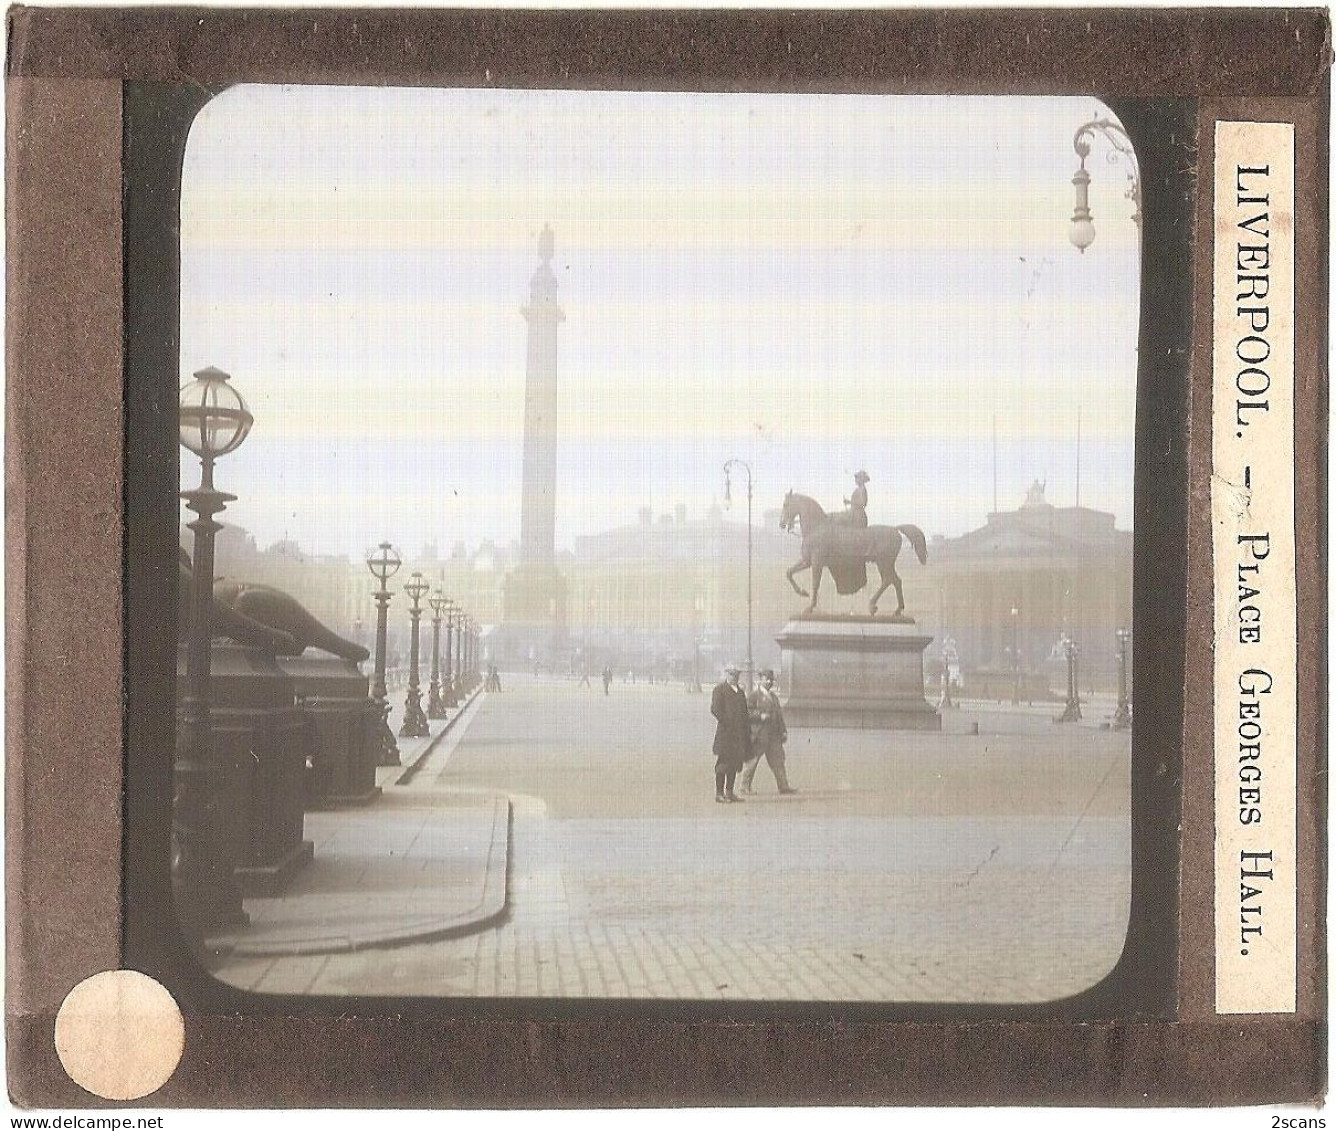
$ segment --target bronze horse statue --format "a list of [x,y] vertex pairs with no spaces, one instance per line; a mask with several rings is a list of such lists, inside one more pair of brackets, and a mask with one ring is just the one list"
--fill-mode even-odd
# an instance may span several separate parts
[[814,613],[824,570],[830,571],[840,593],[846,595],[857,592],[867,584],[865,564],[870,561],[876,564],[882,582],[869,601],[869,613],[875,617],[879,599],[889,586],[894,586],[899,603],[894,616],[900,616],[905,609],[901,581],[895,569],[895,562],[904,539],[908,539],[921,563],[926,563],[927,549],[924,533],[915,525],[853,527],[840,519],[845,516],[831,516],[812,498],[789,490],[784,499],[779,526],[789,532],[797,522],[802,538],[802,556],[786,575],[795,592],[802,596],[810,595],[795,582],[795,574],[805,569],[812,570],[812,587],[807,612]]

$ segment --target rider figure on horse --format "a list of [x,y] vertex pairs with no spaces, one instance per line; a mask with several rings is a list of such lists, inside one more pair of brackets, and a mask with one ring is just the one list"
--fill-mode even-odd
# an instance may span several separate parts
[[[869,599],[869,614],[875,617],[879,599],[888,587],[894,586],[897,599],[896,618],[903,617],[904,605],[902,586],[894,565],[902,543],[907,538],[921,565],[927,562],[927,544],[923,531],[911,524],[868,526],[866,516],[866,472],[856,475],[856,489],[850,512],[828,515],[813,498],[790,490],[783,500],[779,525],[782,530],[793,530],[796,525],[802,536],[802,557],[785,574],[796,593],[810,598],[806,612],[814,614],[823,572],[830,572],[840,594],[846,596],[860,591],[868,584],[867,562],[875,562],[882,582]],[[810,593],[797,584],[794,575],[804,570],[812,571],[812,587]]]
[[854,475],[855,487],[851,496],[845,499],[845,503],[849,508],[849,520],[851,525],[856,528],[866,528],[868,524],[867,512],[868,496],[866,485],[870,480],[868,473],[861,469]]

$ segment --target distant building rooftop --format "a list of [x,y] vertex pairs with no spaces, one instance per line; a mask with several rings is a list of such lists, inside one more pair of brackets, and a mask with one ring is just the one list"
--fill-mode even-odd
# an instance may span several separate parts
[[[689,519],[685,508],[680,506],[671,514],[665,513],[654,522],[648,507],[641,510],[638,523],[628,524],[592,535],[574,538],[574,561],[582,563],[690,562],[727,559],[746,555],[747,527],[744,521],[725,519],[721,509],[715,505],[710,507],[703,518]],[[757,525],[752,530],[753,555],[756,561],[796,560],[799,550],[799,539],[778,530],[777,514],[773,524]]]
[[936,553],[947,559],[1024,557],[1078,554],[1103,555],[1130,554],[1133,540],[1132,531],[1117,530],[1113,513],[1082,507],[1056,507],[1045,500],[1045,485],[1036,479],[1027,492],[1024,503],[1015,511],[989,513],[985,526],[955,538],[943,539]]

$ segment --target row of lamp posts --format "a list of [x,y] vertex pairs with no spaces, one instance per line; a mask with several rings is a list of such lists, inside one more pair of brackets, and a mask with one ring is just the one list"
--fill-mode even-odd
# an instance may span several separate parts
[[[1128,681],[1130,652],[1131,631],[1124,627],[1116,630],[1118,669],[1118,697],[1116,709],[1110,725],[1113,730],[1126,730],[1132,727],[1132,712]],[[1067,667],[1067,689],[1064,710],[1056,720],[1061,723],[1080,722],[1082,717],[1079,687],[1078,660],[1080,649],[1073,637],[1063,635],[1062,646]]]
[[[1132,709],[1129,688],[1129,671],[1131,630],[1124,627],[1116,630],[1118,670],[1118,694],[1117,705],[1110,725],[1113,730],[1126,730],[1132,727]],[[1064,633],[1061,639],[1061,645],[1066,665],[1067,684],[1063,712],[1054,720],[1060,723],[1080,722],[1083,718],[1079,688],[1078,662],[1080,647],[1072,637]],[[1017,629],[1019,609],[1013,605],[1011,609],[1012,643],[1006,651],[1010,654],[1012,670],[1012,705],[1018,705],[1020,701],[1020,654]],[[944,640],[942,651],[943,677],[942,707],[954,707],[950,689],[948,646]]]
[[[412,599],[409,611],[411,623],[408,685],[399,737],[424,737],[430,734],[429,720],[442,720],[478,682],[478,622],[438,587],[434,589],[418,570],[413,572],[403,590]],[[379,707],[381,722],[379,737],[381,765],[398,764],[398,745],[388,722],[390,708],[385,680],[388,608],[392,595],[387,583],[400,568],[403,560],[390,542],[383,542],[368,557],[367,566],[380,585],[374,596],[377,606],[377,620],[372,697]],[[431,672],[425,711],[423,707],[420,677],[420,627],[424,595],[432,612],[433,636]],[[441,664],[441,624],[446,626],[445,663]]]
[[[197,946],[207,933],[247,922],[236,880],[214,849],[213,836],[219,784],[213,758],[210,691],[215,538],[222,527],[216,518],[235,497],[213,487],[214,461],[240,448],[255,420],[227,374],[211,366],[196,373],[179,393],[179,441],[201,461],[201,480],[198,488],[180,492],[188,509],[198,516],[188,524],[193,533],[191,586],[186,659],[186,674],[173,775],[171,881],[180,925]],[[478,681],[478,626],[472,617],[437,589],[427,600],[434,614],[432,679],[427,712],[422,712],[418,670],[420,602],[431,586],[417,571],[403,588],[412,597],[410,677],[401,737],[428,735],[428,718],[443,718]],[[375,662],[371,693],[380,713],[378,741],[381,764],[398,764],[399,751],[388,722],[389,706],[385,684],[387,617],[392,594],[386,583],[402,565],[398,552],[386,541],[366,559],[378,582]],[[447,625],[445,672],[440,674],[440,625]]]

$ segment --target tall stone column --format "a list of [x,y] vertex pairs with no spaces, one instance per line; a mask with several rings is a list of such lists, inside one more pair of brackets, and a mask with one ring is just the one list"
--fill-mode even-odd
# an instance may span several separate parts
[[521,309],[528,326],[523,462],[521,532],[521,560],[524,564],[552,567],[554,559],[556,461],[557,451],[557,330],[565,316],[557,302],[557,282],[551,268],[554,246],[553,230],[546,224],[539,238],[539,264],[532,279],[529,304]]
[[558,284],[551,265],[554,252],[554,237],[550,226],[545,225],[538,242],[539,264],[531,280],[529,302],[521,311],[528,325],[522,479],[520,561],[505,583],[504,631],[496,643],[509,660],[543,659],[554,662],[566,639],[566,584],[555,565],[555,515],[557,464],[558,386],[558,328],[565,318],[557,299]]

